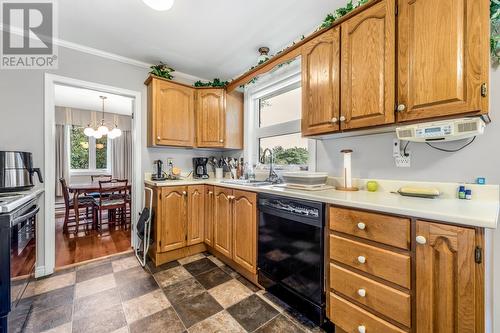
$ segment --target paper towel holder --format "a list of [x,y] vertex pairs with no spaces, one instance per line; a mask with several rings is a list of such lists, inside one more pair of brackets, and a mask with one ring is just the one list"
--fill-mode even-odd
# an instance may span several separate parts
[[337,185],[336,190],[341,191],[349,191],[353,192],[355,191],[359,191],[359,188],[352,186],[351,164],[351,157],[353,150],[351,149],[344,149],[340,152],[344,154],[344,166],[343,170],[344,176],[344,181],[343,186],[338,186]]

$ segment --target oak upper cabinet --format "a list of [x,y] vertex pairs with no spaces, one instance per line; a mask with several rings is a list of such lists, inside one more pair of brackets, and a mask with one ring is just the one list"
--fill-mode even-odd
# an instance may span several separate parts
[[215,148],[238,149],[243,149],[243,94],[236,91],[228,93],[223,89],[214,89],[198,88],[196,94],[196,105],[197,133],[196,146],[202,148]]
[[215,202],[214,225],[214,248],[228,258],[232,258],[232,222],[233,218],[232,205],[232,201],[233,197],[231,189],[219,187],[215,187]]
[[422,221],[417,221],[416,226],[417,243],[416,248],[416,333],[443,332],[458,332],[462,333],[473,332],[484,332],[483,323],[483,313],[479,310],[484,301],[482,296],[484,292],[482,284],[483,265],[475,262],[476,233],[474,229],[438,224]]
[[233,260],[247,270],[255,274],[257,271],[257,216],[257,194],[250,192],[246,192],[234,190],[233,209]]
[[307,43],[302,49],[302,110],[301,131],[303,136],[314,135],[333,132],[339,130],[340,107],[340,29],[336,27],[324,33]]
[[171,146],[192,147],[194,144],[194,127],[195,123],[194,114],[194,97],[195,90],[191,87],[154,77],[150,77],[146,82],[148,89],[148,146]]
[[211,147],[220,148],[224,147],[225,137],[225,127],[226,123],[225,118],[225,91],[222,89],[199,89],[196,93],[196,104],[197,126],[197,146],[209,148]]
[[214,186],[205,185],[205,218],[204,237],[204,241],[208,246],[213,247],[214,235],[214,223],[213,225],[214,217],[214,211],[215,211],[214,207],[215,203],[214,198],[215,197],[214,192]]
[[156,252],[165,252],[175,250],[186,246],[187,196],[186,187],[162,187],[159,202],[161,212],[160,216],[156,218],[157,224],[156,222],[158,241],[157,239],[159,250]]
[[342,130],[373,126],[393,123],[395,119],[394,111],[395,99],[395,31],[396,27],[395,14],[395,0],[384,0],[363,11],[341,24],[341,38],[342,60],[341,91],[342,101],[340,122]]
[[488,105],[487,88],[489,69],[489,2],[481,0],[441,0],[437,1],[419,0],[399,0],[398,41],[398,121],[405,121],[469,113],[488,113]]
[[204,231],[205,227],[204,223],[205,219],[205,189],[204,185],[194,185],[188,187],[188,202],[187,245],[192,245],[202,243],[204,242]]

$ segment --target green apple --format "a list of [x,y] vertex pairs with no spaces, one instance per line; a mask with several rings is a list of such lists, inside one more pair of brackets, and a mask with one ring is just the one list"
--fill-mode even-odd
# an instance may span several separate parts
[[378,183],[375,181],[369,181],[366,183],[367,189],[368,191],[372,192],[376,192],[378,189]]

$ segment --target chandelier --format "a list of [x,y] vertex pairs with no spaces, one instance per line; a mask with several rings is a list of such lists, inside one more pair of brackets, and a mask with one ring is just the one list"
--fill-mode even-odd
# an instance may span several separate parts
[[110,140],[121,136],[122,132],[115,123],[115,127],[111,130],[105,125],[104,114],[104,105],[107,98],[106,96],[99,96],[102,101],[102,118],[99,126],[95,130],[89,122],[88,126],[84,130],[84,134],[89,137],[93,137],[96,139],[100,139],[104,136],[107,136]]

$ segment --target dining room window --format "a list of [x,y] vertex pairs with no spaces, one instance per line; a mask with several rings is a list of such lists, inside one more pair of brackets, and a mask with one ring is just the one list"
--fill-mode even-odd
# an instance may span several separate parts
[[93,137],[87,137],[83,132],[84,128],[80,126],[72,125],[69,130],[70,144],[69,158],[70,164],[70,171],[73,173],[96,172],[109,172],[110,168],[109,158],[110,154],[109,149],[109,145],[107,137],[97,139]]

